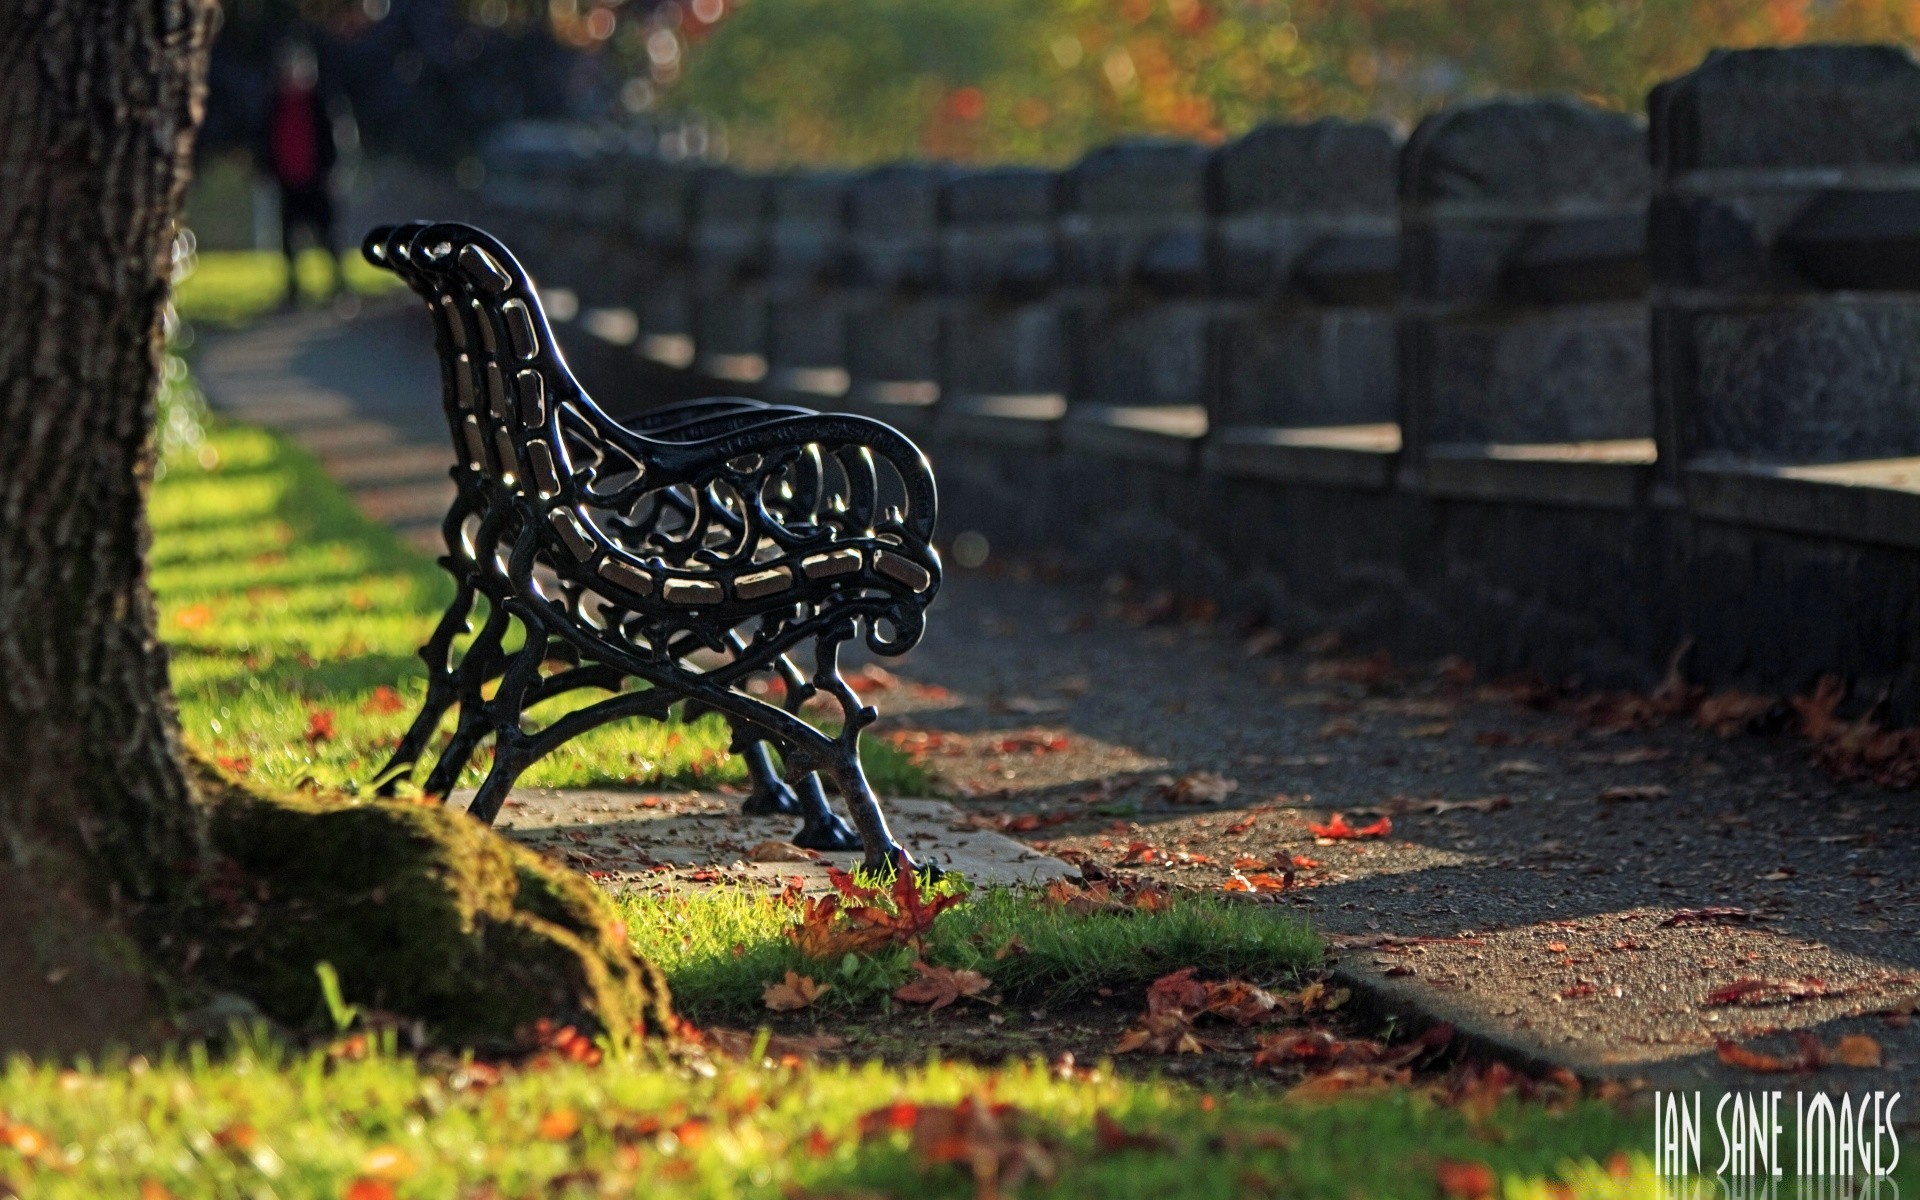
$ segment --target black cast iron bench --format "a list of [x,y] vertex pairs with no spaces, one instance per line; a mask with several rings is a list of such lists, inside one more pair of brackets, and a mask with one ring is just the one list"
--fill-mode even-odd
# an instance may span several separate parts
[[[663,407],[622,424],[597,406],[568,371],[529,277],[500,242],[470,225],[422,222],[374,229],[362,248],[369,262],[395,272],[426,301],[435,322],[445,410],[455,446],[457,495],[443,523],[447,552],[439,562],[456,579],[456,596],[421,652],[429,671],[426,701],[382,775],[386,792],[411,775],[450,707],[459,716],[424,786],[443,797],[489,734],[495,758],[468,811],[491,823],[524,769],[580,733],[631,716],[665,719],[674,705],[723,714],[755,784],[744,811],[800,813],[799,845],[820,850],[862,846],[869,869],[917,868],[893,839],[858,758],[859,733],[877,717],[840,673],[841,645],[858,637],[876,654],[899,655],[916,644],[940,580],[934,479],[924,455],[901,433],[870,419],[737,399],[706,399]],[[608,694],[543,724],[526,716],[539,703],[584,687]],[[818,694],[838,705],[841,727],[829,733],[800,718],[800,706]],[[851,829],[830,809],[820,775],[839,788],[856,828]],[[780,706],[751,694],[754,680],[784,685]],[[810,642],[813,670],[803,672],[791,656]]]

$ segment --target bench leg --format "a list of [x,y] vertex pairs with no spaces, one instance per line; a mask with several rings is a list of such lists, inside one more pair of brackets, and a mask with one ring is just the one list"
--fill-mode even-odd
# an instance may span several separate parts
[[889,875],[902,867],[914,873],[936,878],[941,874],[936,866],[919,864],[894,840],[875,795],[866,779],[858,755],[858,741],[856,735],[836,741],[834,755],[829,769],[842,792],[865,849],[863,868],[876,874]]
[[831,809],[818,773],[809,773],[799,783],[800,806],[804,817],[801,829],[791,840],[800,848],[824,851],[844,851],[862,848],[863,841],[858,831]]
[[400,782],[409,778],[448,709],[459,700],[463,690],[461,671],[469,665],[465,659],[458,668],[450,665],[452,644],[456,636],[466,629],[475,599],[474,589],[462,581],[452,603],[443,615],[433,634],[421,649],[420,655],[428,670],[428,685],[422,708],[379,775],[382,781],[376,791],[379,796],[393,796]]
[[741,806],[742,815],[752,816],[791,815],[801,811],[800,801],[793,789],[782,779],[773,763],[771,752],[764,741],[757,741],[740,752],[749,773],[752,790]]
[[742,805],[742,815],[803,815],[802,826],[792,839],[794,844],[808,850],[841,851],[861,848],[859,833],[832,809],[817,773],[809,773],[794,786],[782,779],[765,741],[758,741],[741,751],[755,789]]

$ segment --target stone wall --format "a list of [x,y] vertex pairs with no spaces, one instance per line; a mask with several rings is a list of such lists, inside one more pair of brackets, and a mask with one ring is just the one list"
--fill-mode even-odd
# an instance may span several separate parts
[[1263,126],[1220,147],[1151,139],[1106,146],[1066,170],[901,164],[863,172],[766,175],[621,153],[492,164],[492,222],[541,280],[578,298],[580,316],[560,328],[589,387],[615,411],[675,396],[729,391],[880,416],[922,442],[941,474],[944,536],[977,530],[998,548],[1128,572],[1150,587],[1211,594],[1294,633],[1334,628],[1407,655],[1468,654],[1492,671],[1525,667],[1599,683],[1646,684],[1684,642],[1692,675],[1713,684],[1797,691],[1831,670],[1910,717],[1920,706],[1920,68],[1895,47],[1813,47],[1715,53],[1694,72],[1652,90],[1647,121],[1562,98],[1484,100],[1432,113],[1403,142],[1385,126],[1329,120]]

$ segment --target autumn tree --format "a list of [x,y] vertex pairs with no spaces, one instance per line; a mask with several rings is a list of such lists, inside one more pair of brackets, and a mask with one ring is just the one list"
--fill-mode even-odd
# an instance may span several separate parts
[[1711,47],[1827,41],[1909,41],[1920,36],[1920,8],[1903,0],[1443,0],[900,0],[706,0],[704,11],[723,14],[710,27],[696,18],[703,5],[662,7],[652,19],[682,39],[684,55],[654,55],[637,65],[658,75],[666,106],[700,112],[724,123],[737,156],[752,162],[860,162],[927,154],[966,160],[1066,161],[1105,140],[1129,133],[1159,133],[1214,141],[1268,119],[1377,115],[1407,123],[1451,100],[1494,92],[1568,92],[1620,109],[1638,109],[1651,84],[1693,68]]
[[[352,995],[430,1020],[455,1037],[503,1037],[512,1021],[548,1014],[625,1031],[667,1022],[656,976],[631,958],[621,926],[585,881],[552,871],[461,814],[394,804],[354,805],[252,796],[185,760],[146,576],[145,497],[152,477],[154,416],[173,243],[203,95],[214,0],[9,0],[0,10],[0,722],[0,912],[0,1050],[62,1051],[154,1037],[155,977],[253,995],[270,1015],[297,1022],[315,1005],[314,962],[332,960]],[[210,966],[181,951],[191,935]],[[229,885],[215,893],[199,883],[216,874]]]

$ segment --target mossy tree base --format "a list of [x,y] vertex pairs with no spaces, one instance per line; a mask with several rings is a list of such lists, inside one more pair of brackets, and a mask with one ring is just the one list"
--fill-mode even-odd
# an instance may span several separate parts
[[482,1047],[511,1045],[519,1031],[542,1017],[623,1042],[672,1028],[666,988],[659,973],[631,952],[624,923],[592,883],[507,840],[461,812],[404,801],[363,801],[262,794],[203,770],[198,782],[207,810],[212,857],[189,928],[202,940],[197,980],[245,996],[276,1020],[300,1027],[326,1020],[315,964],[332,963],[348,1002],[422,1022],[434,1042]]

